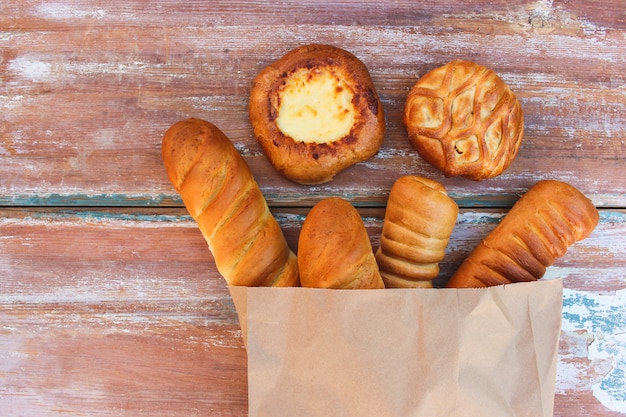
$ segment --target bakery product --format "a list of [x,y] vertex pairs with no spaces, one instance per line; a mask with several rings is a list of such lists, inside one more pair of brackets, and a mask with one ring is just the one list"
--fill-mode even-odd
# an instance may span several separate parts
[[381,275],[387,288],[396,287],[432,287],[432,281],[439,274],[439,262],[443,260],[448,242],[457,220],[459,209],[454,200],[449,197],[443,185],[431,179],[419,176],[403,176],[396,180],[390,191],[383,225],[380,243],[376,256]]
[[312,44],[296,48],[262,70],[254,80],[250,93],[249,114],[254,134],[272,165],[284,176],[299,184],[320,184],[330,181],[339,172],[352,165],[372,157],[382,145],[385,129],[383,108],[366,66],[354,55],[340,48],[329,45]]
[[415,84],[406,98],[403,121],[406,127],[409,139],[422,158],[442,171],[446,177],[460,176],[475,180],[483,180],[497,176],[507,169],[517,154],[523,138],[524,120],[521,104],[505,82],[491,70],[470,61],[454,60],[425,74]]
[[229,285],[254,286],[297,286],[299,282],[296,256],[289,248],[279,225],[271,213],[265,200],[244,159],[220,129],[206,121],[192,118],[175,123],[165,133],[162,144],[162,158],[170,180],[182,199],[189,213],[197,223],[214,257],[217,268]]
[[550,180],[542,180],[532,187],[519,199],[499,224],[473,251],[460,266],[447,283],[447,287],[484,287],[523,281],[533,281],[542,278],[547,267],[553,264],[556,259],[563,256],[570,245],[586,237],[593,231],[599,221],[599,213],[590,200],[574,187],[562,182]]
[[384,284],[380,275],[369,237],[360,214],[348,201],[338,197],[330,197],[317,202],[307,215],[301,229],[298,244],[298,262],[302,287],[346,289],[359,289],[384,288]]

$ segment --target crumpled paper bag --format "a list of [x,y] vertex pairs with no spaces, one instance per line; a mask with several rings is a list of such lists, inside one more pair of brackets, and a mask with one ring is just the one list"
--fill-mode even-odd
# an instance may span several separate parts
[[338,416],[354,417],[521,416],[536,417],[553,415],[557,359],[562,309],[562,280],[548,280],[479,289],[417,289],[339,290],[300,288],[265,288],[229,287],[239,316],[248,355],[248,383],[249,417],[305,417]]

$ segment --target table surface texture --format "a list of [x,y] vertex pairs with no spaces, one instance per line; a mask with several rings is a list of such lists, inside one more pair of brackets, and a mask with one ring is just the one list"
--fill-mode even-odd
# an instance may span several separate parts
[[[307,210],[324,197],[338,196],[349,200],[361,213],[374,249],[378,246],[388,193],[394,181],[402,175],[423,175],[441,182],[461,209],[437,280],[444,282],[525,191],[543,178],[568,182],[589,197],[600,212],[600,223],[589,237],[571,246],[548,270],[544,279],[564,278],[563,323],[559,348],[554,416],[626,416],[626,132],[626,5],[623,0],[590,1],[572,0],[448,0],[359,2],[355,1],[187,1],[3,0],[0,4],[0,416],[248,416],[247,361],[236,310],[205,241],[167,177],[161,158],[162,135],[173,123],[191,116],[210,121],[225,133],[245,159],[294,251]],[[327,184],[306,187],[285,179],[272,167],[254,136],[248,116],[249,93],[256,73],[292,49],[307,43],[333,44],[354,53],[368,67],[384,109],[387,130],[378,154],[343,171]],[[523,106],[525,121],[524,139],[516,159],[501,176],[483,181],[447,177],[423,160],[409,142],[401,119],[407,93],[423,74],[454,59],[471,60],[494,70],[513,90]]]

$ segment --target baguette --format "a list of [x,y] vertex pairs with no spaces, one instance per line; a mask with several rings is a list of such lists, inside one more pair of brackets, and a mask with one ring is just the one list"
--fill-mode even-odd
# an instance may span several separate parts
[[384,287],[369,238],[360,214],[348,201],[337,197],[331,197],[319,201],[309,212],[302,226],[298,243],[298,262],[302,287],[346,289],[380,289]]
[[162,141],[162,157],[169,179],[181,197],[191,217],[195,220],[213,255],[217,269],[229,285],[240,286],[297,286],[299,282],[296,255],[289,248],[279,225],[269,210],[267,203],[246,162],[222,131],[207,121],[190,118],[176,123],[167,130]]
[[414,176],[404,176],[397,179],[390,191],[382,231],[380,245],[376,253],[376,258],[386,287],[432,287],[432,281],[439,273],[439,262],[443,260],[448,242],[458,216],[458,206],[447,194],[445,187],[436,181],[424,177]]
[[534,281],[543,277],[547,267],[553,264],[556,259],[565,255],[567,249],[575,242],[586,238],[595,228],[599,219],[599,213],[590,200],[571,185],[559,181],[545,180],[537,183],[522,196],[500,223],[470,254],[448,281],[446,287],[485,287],[524,281]]

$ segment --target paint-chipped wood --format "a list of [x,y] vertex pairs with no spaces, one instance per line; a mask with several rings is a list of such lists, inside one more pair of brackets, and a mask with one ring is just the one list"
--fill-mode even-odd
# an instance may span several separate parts
[[[229,415],[225,410],[243,416],[246,409],[246,361],[237,316],[223,279],[219,276],[210,253],[193,220],[181,209],[81,209],[7,209],[0,211],[0,349],[4,390],[0,394],[0,402],[17,414],[58,415],[61,409],[93,415],[131,415],[142,410],[152,415]],[[603,211],[599,225],[589,238],[576,244],[547,271],[546,279],[563,278],[566,289],[555,415],[580,416],[614,415],[599,401],[614,397],[620,370],[626,366],[621,330],[625,302],[622,270],[614,263],[626,254],[626,241],[610,238],[626,234],[626,211]],[[477,211],[462,210],[450,242],[440,279],[445,279],[473,246],[492,230],[506,212],[502,210]],[[290,246],[296,248],[298,232],[307,210],[276,211]],[[384,209],[365,209],[361,211],[374,248],[378,243]],[[593,386],[605,378],[607,391],[594,396]],[[577,412],[581,394],[587,395],[584,405],[587,414]]]
[[[626,206],[626,177],[619,156],[625,154],[626,101],[623,65],[625,19],[621,0],[611,0],[600,6],[567,2],[527,1],[517,4],[486,2],[394,2],[366,5],[333,2],[312,6],[201,2],[185,6],[165,1],[153,3],[148,11],[142,3],[38,2],[5,1],[1,21],[3,91],[0,97],[3,119],[0,135],[0,205],[20,205],[32,199],[42,204],[77,205],[93,197],[95,204],[159,205],[169,201],[181,204],[162,170],[159,148],[162,135],[171,124],[187,116],[205,118],[222,128],[246,157],[270,202],[277,205],[311,205],[311,195],[332,195],[339,189],[358,201],[384,202],[384,195],[398,175],[418,173],[442,179],[463,204],[509,205],[511,196],[542,178],[562,179],[579,187],[600,206]],[[294,47],[307,42],[333,43],[354,52],[368,66],[384,106],[389,131],[379,155],[341,174],[333,184],[314,188],[298,186],[280,177],[270,166],[252,134],[247,112],[249,88],[257,71]],[[518,95],[525,113],[525,139],[516,161],[500,179],[481,183],[444,179],[409,146],[401,121],[404,98],[415,81],[427,71],[454,58],[471,59],[494,69]]]
[[[378,243],[387,195],[396,177],[409,174],[425,175],[442,182],[462,209],[437,281],[442,283],[524,192],[541,178],[563,180],[582,190],[601,211],[600,224],[590,237],[576,244],[548,270],[545,279],[564,278],[564,306],[554,415],[566,417],[626,415],[626,346],[623,335],[626,282],[626,94],[626,17],[623,0],[602,1],[526,0],[519,2],[474,0],[285,2],[118,1],[100,2],[86,0],[31,1],[7,0],[0,2],[0,415],[175,416],[247,416],[246,356],[234,307],[204,240],[167,179],[161,162],[160,145],[165,129],[178,120],[192,116],[209,120],[225,131],[248,162],[292,248],[296,248],[299,228],[311,206],[322,197],[339,196],[352,200],[362,214],[374,248]],[[369,68],[384,107],[388,131],[379,154],[339,174],[331,183],[308,188],[282,178],[270,165],[252,134],[246,110],[252,80],[260,69],[294,47],[310,42],[331,43],[355,53]],[[495,70],[520,98],[525,114],[525,137],[518,156],[502,176],[483,182],[444,177],[422,160],[408,142],[402,123],[403,99],[420,75],[455,58],[474,60]]]

